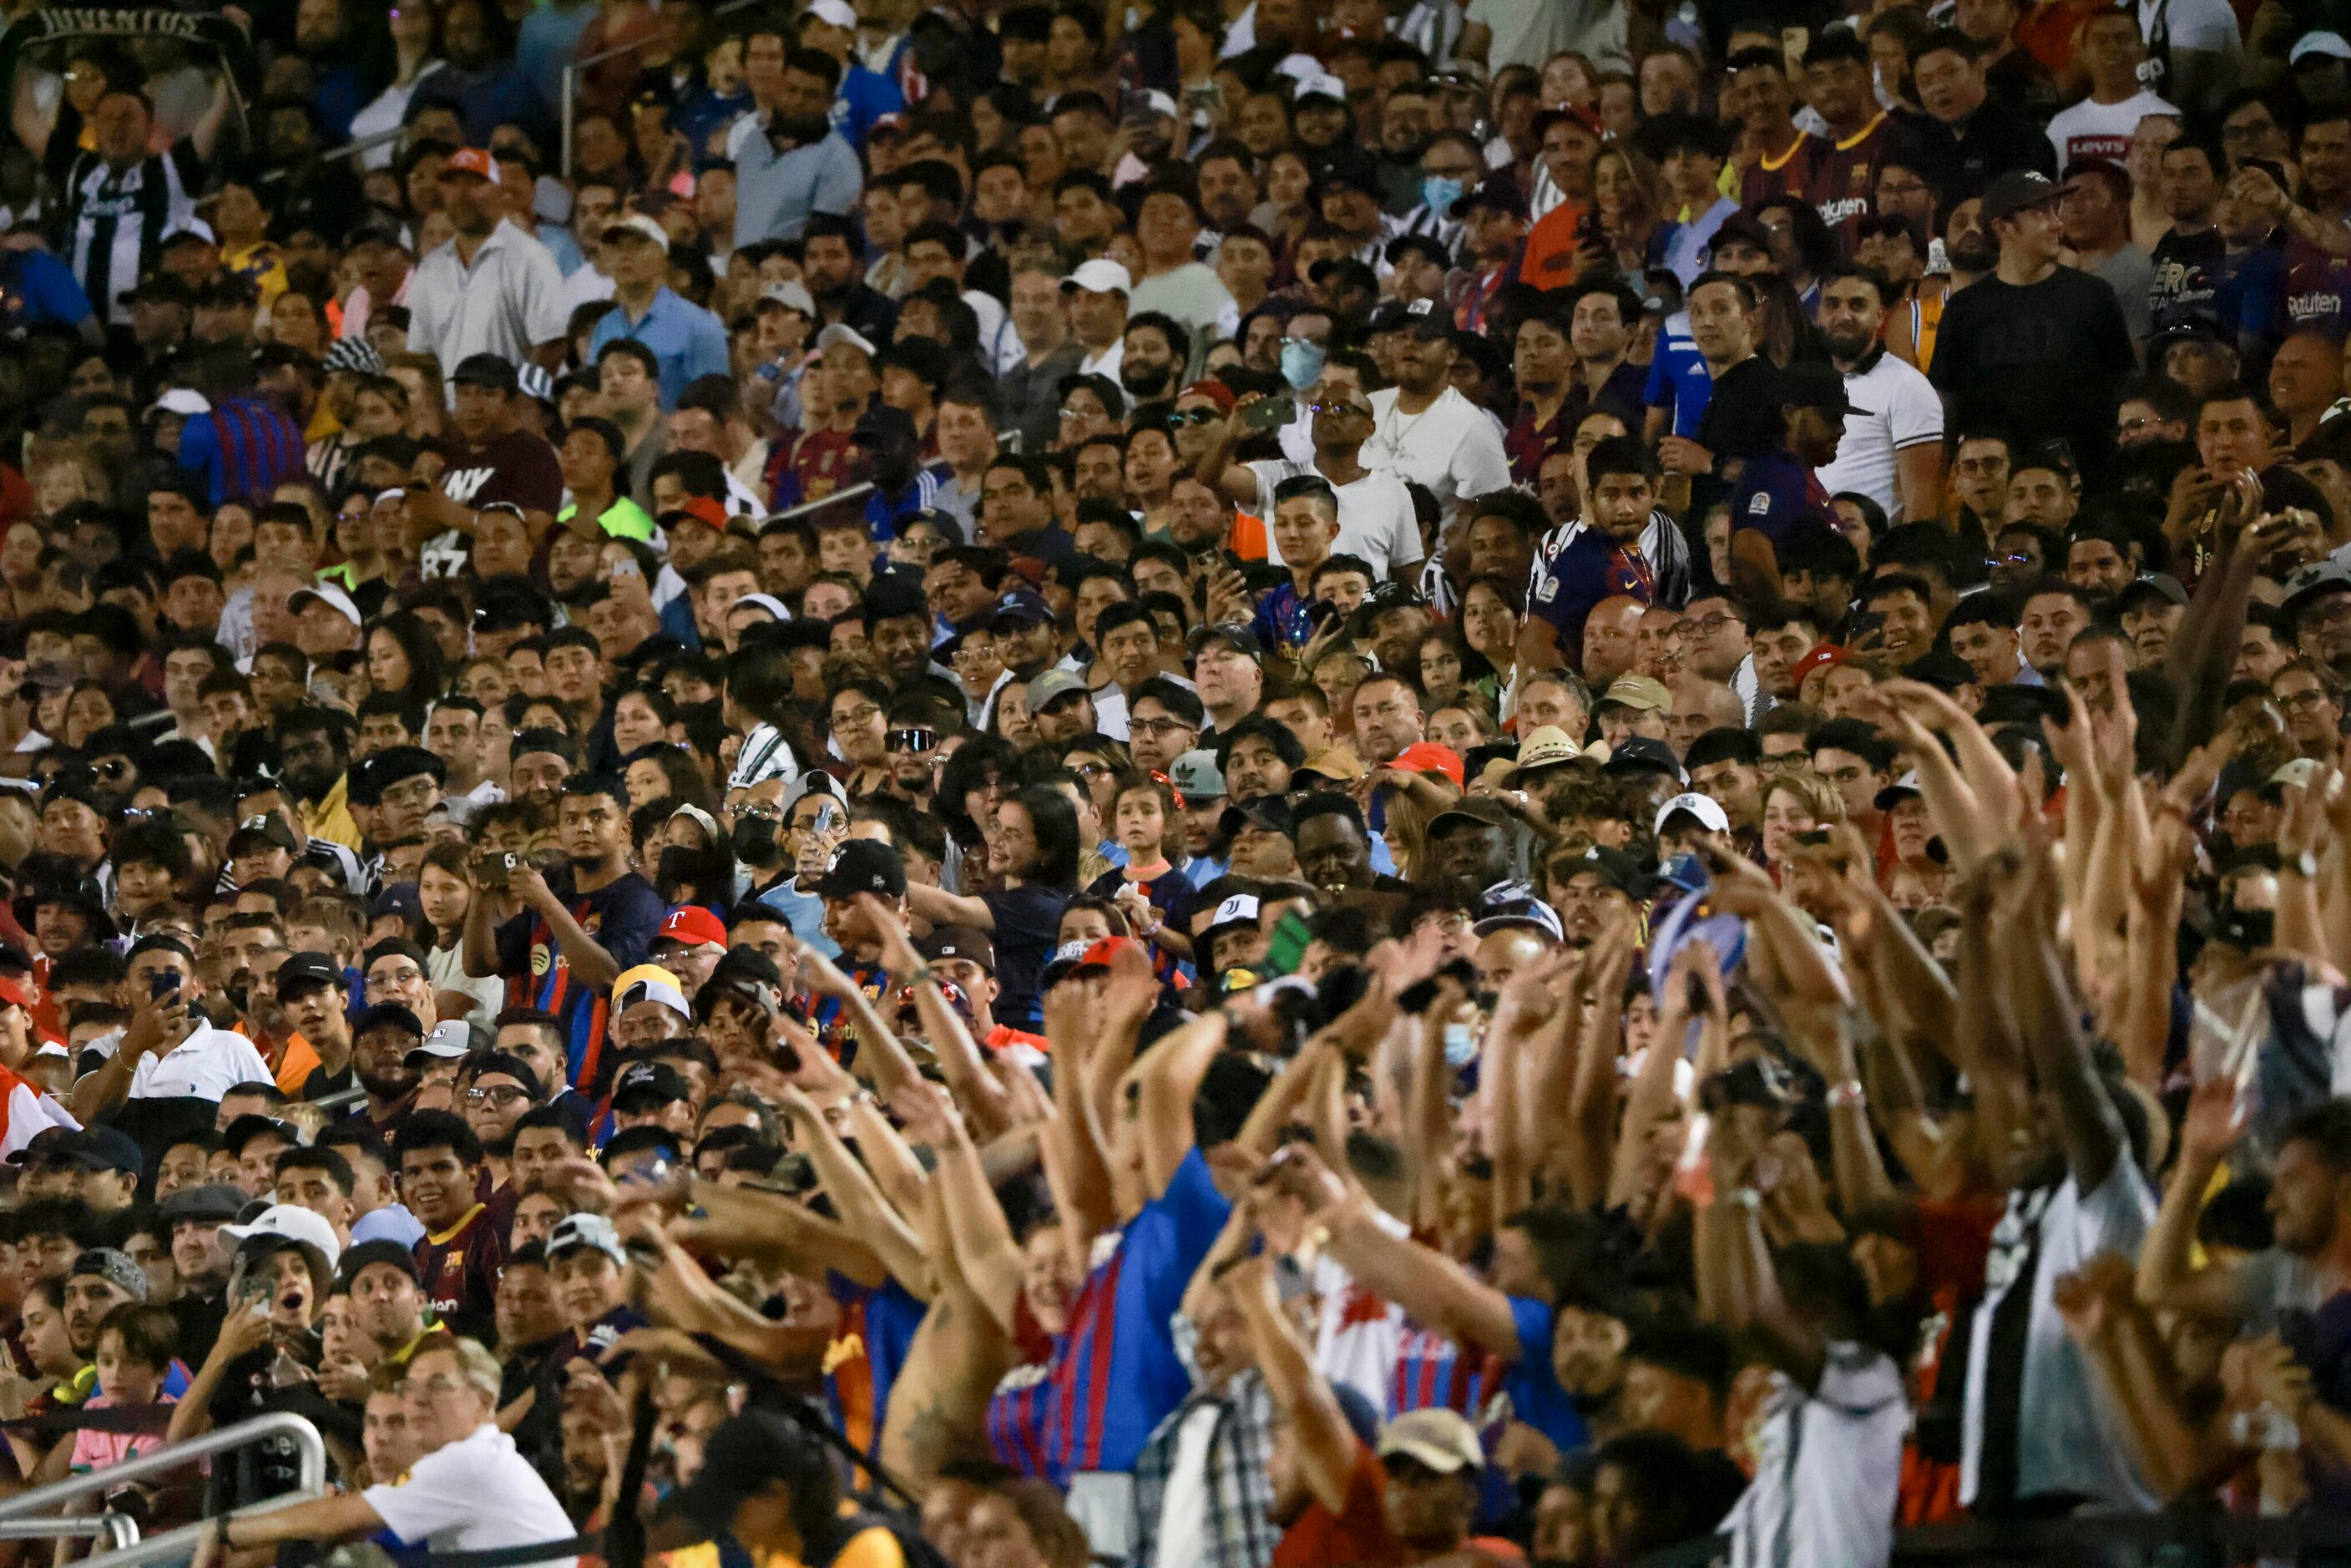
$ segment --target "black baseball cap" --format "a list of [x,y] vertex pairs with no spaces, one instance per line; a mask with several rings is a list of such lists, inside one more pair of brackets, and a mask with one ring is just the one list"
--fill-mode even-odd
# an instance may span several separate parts
[[412,1249],[389,1239],[377,1239],[356,1244],[343,1252],[340,1260],[340,1278],[346,1287],[355,1281],[361,1270],[376,1263],[393,1266],[412,1281],[421,1283]]
[[815,892],[822,898],[845,900],[863,892],[892,899],[904,894],[907,883],[904,862],[894,847],[879,840],[852,839],[840,845],[830,864],[815,883]]
[[639,1110],[691,1099],[691,1088],[684,1075],[666,1061],[641,1061],[625,1065],[616,1076],[611,1098],[613,1109],[632,1113]]
[[919,956],[930,963],[946,958],[956,958],[975,963],[992,975],[996,970],[996,959],[992,940],[984,933],[973,927],[950,925],[936,928],[916,944]]
[[361,1011],[353,1021],[353,1035],[358,1035],[380,1027],[394,1027],[420,1040],[423,1038],[425,1031],[418,1016],[408,1007],[396,1003],[388,1003],[370,1007]]
[[2064,193],[2063,187],[2044,174],[2030,169],[2013,169],[1996,177],[1985,190],[1980,202],[1980,219],[1988,229],[1997,220],[2058,201]]
[[281,1001],[319,987],[346,988],[349,982],[345,972],[329,955],[315,951],[303,951],[289,956],[275,972],[275,988]]
[[518,390],[519,382],[515,364],[497,354],[484,352],[470,355],[461,361],[450,378],[453,384],[484,387],[511,393]]

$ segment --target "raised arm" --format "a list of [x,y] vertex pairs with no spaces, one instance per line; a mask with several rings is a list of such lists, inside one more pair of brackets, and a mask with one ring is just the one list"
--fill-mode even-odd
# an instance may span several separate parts
[[1276,1408],[1281,1413],[1300,1478],[1316,1499],[1334,1516],[1343,1514],[1356,1461],[1356,1438],[1329,1383],[1318,1373],[1305,1345],[1280,1298],[1270,1257],[1262,1254],[1238,1262],[1224,1279],[1247,1324],[1253,1359]]
[[786,1090],[782,1108],[802,1142],[826,1193],[851,1230],[865,1240],[894,1278],[908,1290],[921,1295],[928,1289],[928,1275],[918,1238],[818,1108],[796,1086]]
[[2195,1089],[2179,1131],[2179,1152],[2151,1229],[2142,1246],[2136,1269],[2137,1298],[2147,1307],[2224,1322],[2234,1322],[2241,1312],[2241,1276],[2237,1265],[2214,1260],[2199,1268],[2191,1261],[2198,1219],[2217,1173],[2240,1137],[2244,1124],[2236,1084],[2230,1076],[2215,1076]]
[[1155,1198],[1165,1192],[1196,1143],[1193,1103],[1211,1062],[1225,1046],[1227,1025],[1222,1014],[1209,1014],[1194,1019],[1162,1038],[1133,1069],[1136,1091],[1134,1134],[1141,1139],[1143,1172],[1149,1196]]
[[2017,897],[2001,900],[2010,1003],[2036,1081],[2053,1118],[2069,1168],[2080,1190],[2086,1193],[2102,1186],[2126,1147],[2120,1119],[2099,1081],[2076,1022],[2076,1005],[2063,979],[2045,916],[2050,909],[2049,871],[2044,858],[2032,853],[2011,886]]

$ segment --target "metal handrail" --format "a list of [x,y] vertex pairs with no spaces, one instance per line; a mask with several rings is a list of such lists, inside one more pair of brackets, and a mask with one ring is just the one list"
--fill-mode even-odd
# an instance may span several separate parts
[[[309,1419],[282,1411],[268,1413],[131,1458],[81,1476],[74,1476],[0,1500],[0,1522],[47,1513],[78,1499],[113,1490],[125,1483],[182,1467],[193,1460],[241,1448],[264,1439],[283,1437],[294,1440],[298,1455],[298,1490],[315,1494],[325,1489],[327,1456],[323,1438]],[[146,1544],[171,1539],[169,1534],[152,1538]]]
[[[637,53],[659,38],[658,33],[635,42],[615,46],[588,57],[568,62],[562,69],[559,90],[559,173],[568,180],[571,173],[579,70],[623,55]],[[761,0],[725,0],[709,13],[713,19],[759,4]]]
[[[150,1563],[185,1563],[193,1555],[212,1521],[202,1521],[78,1560],[75,1568],[141,1568]],[[243,1507],[224,1517],[241,1518],[262,1514],[316,1499],[324,1491],[323,1486],[301,1490]]]
[[875,492],[878,486],[874,481],[867,480],[838,490],[821,498],[802,502],[769,517],[766,521],[789,520],[814,514],[845,502],[862,500]]
[[0,1523],[0,1541],[30,1541],[87,1536],[105,1538],[110,1543],[108,1550],[121,1551],[140,1543],[141,1532],[137,1522],[126,1514],[110,1510],[96,1516],[68,1516],[57,1518],[14,1520]]

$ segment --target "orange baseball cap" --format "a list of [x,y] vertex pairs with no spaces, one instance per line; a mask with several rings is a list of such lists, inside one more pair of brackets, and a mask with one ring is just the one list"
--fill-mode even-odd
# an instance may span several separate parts
[[445,160],[442,172],[444,176],[455,173],[469,173],[495,183],[499,175],[491,153],[482,149],[464,148],[450,153]]

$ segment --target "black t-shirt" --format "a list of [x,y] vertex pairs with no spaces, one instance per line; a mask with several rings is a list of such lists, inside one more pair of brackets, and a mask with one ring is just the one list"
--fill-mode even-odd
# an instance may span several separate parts
[[2161,236],[2151,254],[2152,274],[2149,285],[2150,320],[2158,332],[2200,319],[2209,321],[2216,318],[2216,294],[2228,271],[2226,243],[2216,227],[2185,237],[2169,229]]
[[998,1021],[1020,1030],[1036,1031],[1042,1024],[1040,977],[1057,943],[1060,919],[1071,895],[1054,890],[1032,885],[984,893],[979,895],[991,910],[999,996],[992,1009]]
[[1939,329],[1930,378],[1951,403],[1948,428],[1991,427],[2068,439],[2078,462],[2095,476],[2112,447],[2116,391],[2135,362],[2128,329],[2112,287],[2100,279],[2061,265],[2038,283],[2015,287],[1991,275],[1951,296]]
[[454,452],[441,481],[442,492],[460,504],[477,508],[497,502],[510,503],[527,512],[555,513],[560,507],[564,486],[555,450],[544,440],[517,431],[476,446]]
[[1746,460],[1779,448],[1782,421],[1771,362],[1759,352],[1731,366],[1715,380],[1694,438],[1719,460]]
[[225,1317],[225,1304],[223,1296],[204,1297],[183,1294],[168,1305],[177,1326],[178,1355],[190,1367],[200,1367],[211,1354]]

